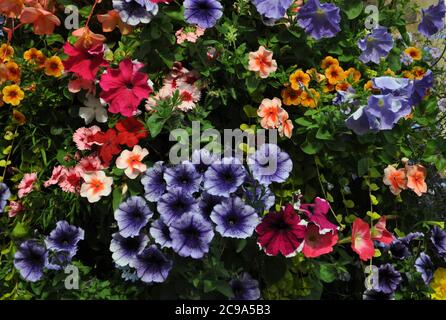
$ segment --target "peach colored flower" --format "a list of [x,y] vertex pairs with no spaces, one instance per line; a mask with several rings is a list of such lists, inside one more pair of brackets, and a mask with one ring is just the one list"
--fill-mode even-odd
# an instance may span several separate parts
[[32,192],[34,185],[34,184],[37,180],[37,173],[26,173],[22,179],[18,186],[18,198],[22,198]]
[[68,90],[72,93],[77,93],[79,92],[83,89],[87,91],[87,93],[90,93],[94,95],[96,91],[96,89],[94,81],[88,80],[81,78],[76,78],[71,80],[70,80],[68,84]]
[[1,0],[0,3],[0,12],[10,18],[15,18],[19,17],[24,7],[24,5],[23,0]]
[[266,129],[270,129],[279,127],[280,121],[280,113],[284,111],[281,107],[281,100],[278,98],[271,99],[264,99],[261,104],[257,112],[258,116],[262,118],[261,122],[261,126]]
[[289,116],[287,112],[284,109],[279,115],[280,124],[279,128],[279,132],[280,136],[286,136],[287,138],[291,138],[293,129],[293,124],[291,120],[289,120]]
[[266,49],[262,46],[260,46],[257,52],[249,52],[249,65],[248,69],[251,71],[257,72],[261,78],[267,78],[269,75],[277,70],[277,64],[276,60],[272,59],[273,52]]
[[82,175],[84,182],[81,187],[80,194],[82,197],[86,197],[90,203],[98,202],[102,196],[108,196],[111,192],[112,188],[111,187],[113,183],[113,178],[107,177],[103,171],[98,171],[96,172]]
[[72,35],[78,38],[75,43],[74,46],[78,48],[82,48],[87,50],[89,49],[97,46],[104,43],[106,39],[105,35],[97,34],[93,33],[88,27],[82,27],[72,32]]
[[146,148],[142,148],[138,145],[135,145],[132,151],[126,150],[122,151],[121,155],[116,159],[116,166],[120,169],[125,169],[125,173],[129,179],[134,179],[142,172],[146,171],[147,167],[144,163],[142,163],[143,158],[147,156],[149,152]]
[[36,35],[51,35],[54,31],[55,26],[59,26],[61,23],[57,16],[50,12],[43,9],[31,7],[27,7],[23,9],[23,10],[20,16],[21,23],[29,24],[33,23],[33,30]]
[[390,165],[388,165],[388,166],[384,171],[383,183],[386,185],[390,186],[390,188],[391,192],[395,195],[400,195],[401,191],[407,189],[407,182],[406,171],[403,169],[399,169],[397,170],[394,166]]
[[427,175],[426,170],[422,165],[417,164],[415,165],[406,165],[407,179],[407,187],[414,191],[418,196],[421,196],[422,194],[427,192],[427,184],[425,183],[426,173]]

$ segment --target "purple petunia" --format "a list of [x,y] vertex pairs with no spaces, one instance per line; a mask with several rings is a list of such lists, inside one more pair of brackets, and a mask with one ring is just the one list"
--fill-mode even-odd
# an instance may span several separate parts
[[115,219],[118,225],[120,234],[124,237],[138,236],[142,228],[145,227],[148,221],[153,214],[143,197],[136,196],[132,196],[124,202],[119,205],[114,214]]
[[190,257],[194,259],[201,259],[209,250],[209,246],[214,236],[214,232],[211,223],[200,215],[187,213],[179,219],[173,221],[169,228],[171,233],[172,243],[172,249],[182,257]]
[[31,282],[35,282],[41,279],[43,275],[44,268],[48,265],[48,252],[46,248],[42,245],[38,244],[35,240],[28,240],[22,243],[15,254],[14,261],[14,265],[19,271],[22,277],[26,280]]
[[292,161],[287,153],[282,151],[276,144],[263,144],[257,151],[248,158],[248,164],[252,172],[253,177],[263,185],[267,186],[274,182],[281,183],[287,180],[293,167]]
[[445,25],[446,5],[444,0],[439,0],[438,4],[430,6],[426,9],[422,9],[422,20],[418,27],[418,31],[425,36],[429,37],[437,33],[443,29]]
[[245,204],[241,198],[237,197],[231,197],[215,207],[211,215],[211,219],[216,225],[216,231],[220,233],[224,237],[244,239],[251,236],[255,228],[259,223],[259,217],[254,208]]
[[0,213],[3,213],[7,203],[7,200],[11,197],[11,193],[8,187],[5,183],[0,183]]
[[79,241],[84,239],[84,230],[78,227],[70,225],[67,221],[62,220],[56,223],[56,229],[52,230],[48,237],[45,238],[45,243],[48,249],[54,251],[58,252],[62,251],[71,253],[73,256],[77,250],[77,245]]
[[199,149],[201,150],[196,150],[192,153],[191,160],[192,163],[195,167],[196,171],[202,175],[206,172],[210,165],[217,162],[218,161],[218,157],[217,156],[206,149]]
[[144,187],[145,193],[145,197],[148,201],[153,202],[157,202],[161,196],[165,193],[166,189],[166,183],[164,177],[165,168],[162,161],[159,161],[154,164],[152,168],[147,169],[142,178],[141,177],[141,182]]
[[337,6],[331,3],[325,3],[321,4],[319,0],[308,0],[300,9],[297,18],[297,22],[305,31],[308,34],[315,39],[318,40],[322,38],[330,38],[335,36],[340,30],[340,20],[341,22],[340,10]]
[[430,240],[434,250],[437,255],[443,258],[446,258],[446,231],[442,230],[438,226],[434,226],[432,230],[431,231],[431,236]]
[[46,266],[47,269],[52,270],[62,270],[71,263],[73,257],[74,257],[75,253],[66,251],[61,251],[57,252],[51,252],[49,255],[48,259],[48,263]]
[[183,4],[184,6],[184,13],[185,19],[189,24],[193,24],[205,29],[208,28],[212,28],[223,15],[223,7],[219,1],[215,0],[185,0]]
[[379,26],[364,38],[358,41],[358,47],[361,49],[362,53],[359,58],[363,63],[373,62],[379,64],[381,58],[385,58],[393,48],[394,42],[392,35],[388,33],[387,28]]
[[374,116],[379,122],[379,130],[391,130],[398,121],[402,118],[410,114],[412,110],[409,100],[405,97],[400,97],[390,94],[384,95],[373,95],[369,97],[367,111],[370,115]]
[[221,202],[226,198],[220,196],[212,195],[206,192],[203,192],[200,197],[198,205],[199,205],[200,211],[204,218],[209,218],[215,206],[221,204]]
[[197,172],[194,166],[191,162],[184,162],[171,168],[167,168],[164,173],[164,178],[167,184],[168,189],[175,188],[179,188],[182,192],[191,194],[198,191],[202,180],[202,176]]
[[221,161],[211,165],[205,173],[204,178],[204,187],[205,191],[212,195],[227,197],[232,193],[234,193],[243,183],[245,179],[246,173],[245,169],[239,160],[235,158],[231,158],[227,157],[222,159]]
[[233,300],[258,300],[260,297],[260,292],[259,285],[258,281],[252,278],[249,274],[245,272],[241,278],[231,280],[229,284],[233,292]]
[[156,243],[160,245],[161,248],[171,248],[172,246],[172,239],[171,239],[169,227],[165,224],[161,218],[159,219],[154,221],[151,225],[150,230],[150,234],[154,239]]
[[256,8],[259,13],[263,16],[270,19],[276,19],[274,20],[280,19],[284,17],[287,10],[293,2],[293,0],[252,0],[252,1]]
[[128,265],[133,267],[133,262],[136,256],[143,251],[149,241],[149,239],[146,235],[142,234],[134,237],[124,237],[119,233],[113,233],[110,245],[110,250],[112,253],[112,257],[114,261],[118,266],[123,267]]
[[254,188],[246,188],[245,192],[248,202],[255,208],[260,212],[264,211],[268,211],[275,203],[275,196],[273,192],[266,186],[261,186],[259,185]]
[[400,272],[397,271],[392,264],[387,263],[382,265],[379,267],[378,282],[373,290],[387,294],[390,294],[395,292],[399,284],[401,283],[402,279]]
[[427,286],[429,285],[433,278],[434,270],[435,269],[430,257],[426,253],[422,252],[421,252],[419,257],[416,259],[415,263],[415,267],[418,272],[421,273],[422,278],[424,282]]
[[158,5],[150,1],[142,0],[113,0],[113,8],[118,12],[120,17],[123,22],[132,26],[137,26],[140,22],[145,24],[149,23],[158,12]]
[[358,135],[363,135],[370,132],[377,132],[379,129],[379,121],[367,111],[367,106],[361,106],[352,114],[349,117],[346,121],[346,126],[350,129],[354,131]]
[[148,283],[160,283],[164,282],[167,278],[173,265],[173,261],[169,260],[155,245],[151,245],[136,256],[133,267],[137,270],[137,275],[143,282]]
[[187,213],[194,213],[198,212],[198,204],[196,199],[192,195],[182,192],[182,190],[178,188],[174,188],[162,196],[157,205],[157,209],[164,223],[170,226],[173,220],[177,219]]
[[424,75],[422,79],[418,80],[416,78],[413,82],[413,93],[411,97],[410,96],[410,101],[411,105],[415,106],[422,102],[423,99],[425,98],[429,91],[433,86],[434,82],[434,78],[433,74],[431,70],[428,70]]

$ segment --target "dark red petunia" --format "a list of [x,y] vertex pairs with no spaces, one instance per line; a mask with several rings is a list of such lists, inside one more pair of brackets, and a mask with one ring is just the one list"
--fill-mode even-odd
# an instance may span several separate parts
[[131,148],[137,144],[141,139],[146,138],[149,134],[145,127],[143,123],[136,119],[131,117],[127,117],[129,118],[122,119],[118,121],[115,127],[118,131],[120,138],[121,144],[125,144]]
[[256,231],[258,235],[258,245],[269,255],[275,256],[280,253],[287,257],[292,256],[301,249],[301,245],[305,236],[306,227],[304,225],[300,225],[301,221],[300,217],[296,213],[292,205],[288,204],[284,209],[279,212],[271,212],[264,217],[261,223],[257,226]]
[[108,166],[112,160],[113,156],[119,154],[121,151],[121,146],[120,148],[121,141],[117,133],[114,129],[109,129],[105,132],[99,132],[94,135],[92,139],[95,143],[99,144],[99,156],[106,166]]
[[95,79],[97,73],[100,67],[104,67],[110,64],[103,58],[104,54],[104,44],[99,44],[89,49],[78,48],[74,46],[67,42],[63,48],[65,53],[69,56],[67,60],[63,61],[64,67],[66,71],[71,72],[77,74],[80,78],[91,81]]

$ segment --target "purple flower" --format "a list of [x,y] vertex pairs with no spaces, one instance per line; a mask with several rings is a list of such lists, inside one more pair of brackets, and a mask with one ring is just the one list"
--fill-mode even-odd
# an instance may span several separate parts
[[145,197],[148,201],[153,202],[157,202],[162,195],[163,195],[166,190],[166,183],[164,177],[165,168],[162,161],[159,161],[154,164],[152,168],[147,169],[147,170],[141,179],[141,182],[144,187],[145,193]]
[[387,32],[387,28],[383,27],[377,27],[369,34],[365,38],[358,40],[358,45],[362,52],[359,58],[363,63],[373,62],[379,64],[381,58],[385,58],[393,48],[394,42],[391,34]]
[[392,257],[397,259],[399,260],[403,260],[407,258],[411,255],[411,253],[407,244],[399,239],[397,239],[392,242],[389,248],[390,252],[392,253]]
[[234,295],[233,300],[259,300],[260,296],[259,284],[257,280],[253,279],[249,274],[245,272],[241,278],[231,280],[229,284],[232,289]]
[[137,275],[143,282],[148,283],[161,283],[165,281],[168,276],[173,265],[173,261],[169,260],[155,245],[151,245],[138,255],[134,261],[134,267],[137,271]]
[[56,228],[52,230],[48,237],[45,238],[45,243],[48,249],[59,252],[62,251],[69,252],[74,255],[77,250],[77,245],[79,241],[84,239],[84,230],[78,227],[70,225],[67,221],[62,220],[56,223]]
[[192,195],[182,192],[182,189],[174,188],[167,193],[163,195],[157,205],[157,209],[164,223],[170,226],[173,220],[177,219],[187,213],[194,213],[198,211],[198,204],[196,200]]
[[7,200],[11,197],[11,193],[8,187],[5,183],[0,183],[0,213],[3,213],[7,203]]
[[363,135],[372,131],[377,132],[379,128],[379,122],[376,117],[367,112],[367,106],[361,106],[352,114],[350,116],[346,121],[346,126],[350,129],[354,131],[358,135]]
[[442,230],[438,226],[434,226],[432,230],[431,231],[431,237],[430,239],[436,254],[442,258],[446,258],[446,231]]
[[333,104],[336,105],[348,104],[353,105],[358,105],[358,100],[356,100],[357,95],[356,94],[356,90],[352,87],[350,85],[346,91],[338,90],[337,89],[337,94],[335,98],[333,100]]
[[434,4],[426,9],[422,9],[422,20],[418,27],[418,31],[425,36],[429,37],[437,33],[444,28],[444,24],[446,11],[446,6],[444,0],[440,0],[436,6]]
[[199,150],[195,150],[192,154],[191,161],[195,166],[195,170],[202,175],[206,172],[210,165],[217,162],[218,161],[218,157],[214,154],[210,152],[206,149],[201,149]]
[[158,12],[158,5],[150,1],[144,0],[113,0],[113,8],[118,11],[120,17],[123,22],[132,26],[137,26],[140,22],[145,24],[149,23]]
[[199,200],[199,206],[201,214],[206,218],[209,218],[215,206],[219,204],[226,198],[218,196],[217,196],[206,193],[208,192],[203,192]]
[[209,246],[214,236],[214,232],[212,228],[212,224],[200,215],[192,214],[188,213],[179,219],[175,220],[169,227],[171,234],[173,250],[183,257],[191,257],[195,259],[201,259],[209,250]]
[[22,243],[15,254],[14,261],[14,265],[19,271],[22,277],[26,280],[32,282],[36,282],[42,278],[44,269],[48,263],[48,252],[45,247],[39,244],[34,240],[28,240]]
[[205,191],[212,195],[227,197],[232,193],[236,191],[238,187],[242,185],[245,179],[246,173],[245,169],[238,159],[234,158],[223,158],[221,161],[211,165],[205,173],[204,178],[204,187]]
[[71,263],[73,256],[74,258],[75,252],[61,251],[57,252],[51,252],[48,259],[48,263],[46,266],[47,269],[52,270],[62,270]]
[[259,217],[254,208],[245,204],[241,198],[237,197],[231,197],[215,207],[211,215],[211,220],[217,225],[215,230],[225,237],[244,239],[251,236],[255,228],[259,223]]
[[119,205],[114,214],[115,219],[118,225],[120,234],[124,237],[138,236],[142,228],[145,227],[148,221],[153,214],[143,197],[136,196],[132,196],[124,202]]
[[257,151],[248,158],[248,163],[254,178],[262,184],[267,186],[273,182],[281,183],[287,180],[293,167],[292,161],[287,153],[282,151],[276,144],[263,144]]
[[118,266],[123,267],[128,265],[133,266],[133,263],[136,256],[143,251],[150,239],[145,234],[140,234],[134,237],[124,237],[119,233],[113,233],[110,245],[110,250],[112,253],[112,257],[114,261]]
[[407,66],[411,65],[414,61],[412,57],[404,52],[401,55],[401,60],[400,58],[402,65],[403,63],[406,67]]
[[171,248],[172,246],[172,239],[171,239],[169,227],[165,224],[161,218],[157,220],[156,220],[151,224],[150,231],[150,235],[154,238],[155,242],[161,246],[161,248]]
[[293,2],[293,0],[252,0],[252,1],[256,8],[259,13],[263,16],[270,19],[280,19],[284,17],[287,10]]
[[385,95],[373,95],[369,97],[367,110],[365,111],[374,116],[379,122],[379,130],[389,130],[393,129],[394,125],[402,118],[410,114],[412,110],[409,101],[406,97],[400,97],[389,94]]
[[183,6],[184,4],[184,13],[185,19],[189,24],[193,24],[197,25],[202,28],[212,28],[223,15],[223,7],[219,1],[215,0],[185,0]]
[[377,77],[372,80],[373,87],[380,90],[382,94],[391,94],[395,96],[402,96],[407,98],[411,96],[413,92],[413,84],[411,80],[404,78],[399,78],[389,77]]
[[419,257],[416,259],[415,263],[415,267],[418,272],[421,273],[422,278],[424,282],[427,286],[429,285],[433,278],[434,270],[434,266],[432,262],[430,257],[425,253],[421,252]]
[[411,105],[415,106],[421,103],[428,93],[428,91],[432,88],[434,83],[434,79],[433,74],[431,70],[428,70],[425,74],[422,79],[418,80],[415,79],[413,83],[413,93],[410,99],[410,101]]
[[164,174],[164,178],[167,184],[168,189],[175,188],[179,188],[182,192],[191,194],[198,191],[201,183],[202,177],[196,170],[193,164],[189,162],[183,162],[183,163],[170,168],[166,169]]
[[339,25],[341,20],[340,9],[335,5],[331,3],[325,3],[321,4],[319,0],[308,0],[305,5],[300,8],[297,18],[297,22],[305,31],[308,34],[315,39],[318,40],[322,38],[329,38],[333,37],[341,30]]
[[373,290],[368,290],[363,293],[363,300],[394,300],[394,294],[393,292],[388,294],[386,293],[380,292]]
[[275,196],[273,192],[267,187],[263,186],[257,186],[254,188],[246,188],[245,193],[248,201],[253,207],[257,209],[258,212],[268,211],[275,203]]
[[387,263],[380,266],[379,269],[378,282],[373,290],[387,294],[390,294],[395,292],[399,284],[401,283],[402,279],[401,275],[391,264]]

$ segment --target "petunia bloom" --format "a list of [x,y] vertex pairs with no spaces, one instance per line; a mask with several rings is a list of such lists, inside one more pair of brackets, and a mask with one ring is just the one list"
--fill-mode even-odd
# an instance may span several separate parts
[[419,256],[416,260],[415,263],[415,267],[417,271],[417,272],[421,273],[422,278],[424,282],[427,286],[429,285],[433,278],[434,270],[434,265],[431,260],[430,256],[425,253],[426,252],[421,252]]
[[208,28],[212,28],[223,15],[223,7],[219,1],[215,0],[185,0],[183,4],[184,8],[184,13],[185,19],[189,24],[193,24],[205,29]]
[[407,183],[407,187],[413,191],[419,196],[427,192],[427,185],[425,181],[426,176],[427,172],[425,168],[421,165],[417,164],[415,165],[406,165],[407,177],[408,182]]
[[381,58],[385,58],[393,48],[394,42],[392,36],[385,27],[378,26],[377,28],[373,29],[371,33],[364,38],[358,41],[358,47],[361,49],[362,53],[359,58],[363,63],[373,62],[379,64]]
[[280,19],[284,17],[288,8],[293,4],[293,0],[252,0],[252,1],[256,8],[259,13],[263,16],[267,18],[276,20]]
[[437,5],[432,5],[426,9],[422,9],[422,20],[418,27],[418,31],[422,34],[427,37],[431,37],[433,35],[437,33],[445,27],[446,4],[445,4],[444,0],[439,0]]
[[3,213],[7,203],[7,200],[11,197],[11,193],[8,187],[5,183],[1,182],[0,183],[0,213]]
[[90,203],[98,202],[102,196],[108,196],[112,191],[111,187],[113,183],[113,178],[107,177],[103,171],[99,171],[97,172],[83,175],[84,182],[81,187],[80,193],[81,197],[86,197]]
[[136,256],[142,252],[148,243],[149,239],[146,235],[140,234],[134,237],[124,237],[119,233],[113,233],[110,245],[110,250],[112,254],[113,261],[119,266],[123,267],[129,265],[133,267]]
[[132,151],[126,150],[122,151],[121,155],[116,159],[116,164],[117,168],[121,169],[125,169],[125,173],[128,178],[134,179],[143,172],[146,171],[147,167],[142,161],[148,154],[148,150],[139,146],[140,145],[135,145]]
[[135,26],[141,23],[146,24],[150,22],[157,14],[159,9],[157,4],[151,1],[145,0],[113,0],[113,8],[118,12],[120,17],[123,22],[131,26]]
[[61,23],[58,17],[52,13],[46,10],[40,8],[30,7],[25,7],[21,14],[20,19],[21,23],[28,24],[33,24],[33,30],[36,35],[51,35],[54,31],[55,26],[59,26]]
[[45,242],[47,249],[59,252],[67,252],[72,255],[76,254],[78,242],[84,239],[84,231],[82,228],[71,225],[65,220],[61,220],[56,223],[56,228],[52,230],[50,234],[45,238]]
[[399,169],[397,170],[394,166],[390,165],[388,165],[388,167],[384,170],[384,174],[383,183],[386,185],[390,186],[391,191],[394,195],[398,195],[402,192],[400,191],[407,189],[407,182],[406,171],[403,169]]
[[341,22],[340,10],[337,6],[331,3],[325,3],[321,4],[319,0],[308,0],[300,9],[297,16],[297,22],[305,31],[310,36],[317,40],[324,38],[333,38],[340,30],[340,20]]
[[164,282],[167,278],[173,266],[173,261],[169,260],[155,245],[151,245],[145,249],[139,254],[135,258],[133,265],[137,272],[138,277],[145,283],[160,283]]
[[266,49],[262,46],[255,52],[249,52],[249,63],[248,70],[258,73],[261,78],[267,78],[269,75],[277,70],[277,64],[276,60],[272,59],[273,52]]
[[19,270],[20,274],[26,281],[35,282],[41,279],[43,275],[44,269],[48,264],[48,252],[44,246],[40,244],[33,240],[27,240],[21,244],[14,256],[14,266]]
[[261,294],[258,281],[252,278],[249,274],[245,272],[241,277],[231,280],[229,284],[233,292],[234,297],[230,299],[235,300],[258,300]]
[[138,236],[142,228],[145,227],[149,220],[153,214],[146,202],[142,197],[138,196],[132,196],[122,203],[119,206],[114,212],[114,216],[119,228],[119,233],[124,237],[131,237]]
[[34,185],[37,180],[37,173],[26,173],[22,179],[18,186],[19,191],[18,192],[18,197],[21,198],[25,197],[27,195],[33,191]]
[[327,200],[317,197],[312,204],[301,204],[298,210],[304,212],[307,217],[308,217],[309,221],[313,223],[319,227],[321,233],[331,232],[333,233],[338,230],[338,226],[329,221],[327,217],[327,213],[329,212],[330,206],[329,202]]
[[333,246],[338,242],[338,236],[337,231],[321,233],[321,228],[314,223],[310,223],[306,228],[305,232],[304,243],[302,250],[302,252],[306,258],[315,258],[333,251]]
[[261,126],[266,129],[270,129],[279,127],[280,122],[280,114],[284,111],[281,106],[282,104],[280,99],[278,98],[269,99],[265,98],[262,102],[257,112],[258,116],[262,118],[261,122]]
[[118,27],[122,35],[126,35],[130,33],[132,30],[132,26],[129,25],[123,22],[120,17],[119,12],[115,10],[109,10],[106,14],[98,15],[97,16],[98,21],[102,24],[102,31],[105,32],[111,32],[117,27]]
[[246,171],[244,167],[237,158],[225,157],[220,161],[211,165],[204,174],[204,189],[208,194],[220,196],[228,197],[238,189],[243,183],[246,176]]
[[371,235],[370,228],[369,224],[358,217],[353,223],[352,228],[352,242],[351,247],[359,256],[361,260],[366,261],[370,259],[374,256],[375,250]]
[[104,106],[98,98],[91,94],[86,94],[86,100],[82,103],[84,103],[84,107],[79,107],[79,116],[84,119],[86,124],[90,124],[94,119],[98,122],[103,123],[107,122],[108,118],[107,111]]
[[63,61],[64,67],[67,72],[71,72],[79,76],[81,79],[90,80],[90,81],[95,79],[100,67],[108,66],[108,62],[104,58],[104,44],[99,44],[95,46],[88,49],[80,48],[73,46],[68,42],[63,47],[64,51],[68,56],[67,60]]

